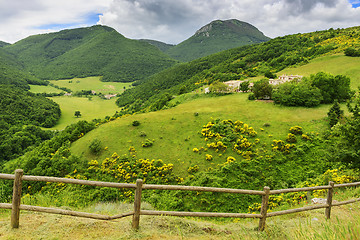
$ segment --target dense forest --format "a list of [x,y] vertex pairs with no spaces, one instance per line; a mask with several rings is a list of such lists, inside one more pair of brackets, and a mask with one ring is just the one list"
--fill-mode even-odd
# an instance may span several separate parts
[[52,137],[53,133],[41,129],[40,127],[51,127],[55,125],[59,119],[61,114],[59,105],[44,97],[36,95],[24,89],[8,84],[10,85],[0,85],[0,107],[1,111],[0,118],[0,163],[12,159],[21,155],[32,147],[38,145],[43,141]]

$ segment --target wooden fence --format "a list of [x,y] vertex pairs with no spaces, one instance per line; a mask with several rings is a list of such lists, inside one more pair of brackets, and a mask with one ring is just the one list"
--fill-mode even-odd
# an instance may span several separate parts
[[[236,189],[191,186],[171,185],[165,185],[143,184],[143,180],[137,179],[136,184],[122,183],[106,182],[82,180],[63,178],[39,176],[33,176],[23,175],[23,170],[19,169],[13,174],[0,174],[0,179],[10,180],[14,180],[12,203],[0,203],[0,208],[11,209],[11,224],[12,228],[19,228],[19,220],[20,210],[34,211],[41,212],[97,219],[102,220],[111,220],[133,215],[132,226],[135,230],[139,228],[140,215],[156,215],[179,216],[206,217],[219,217],[242,218],[259,218],[259,225],[258,230],[263,231],[265,227],[266,218],[271,217],[323,208],[325,208],[325,217],[329,220],[332,207],[348,204],[360,201],[360,198],[334,203],[332,199],[334,188],[360,186],[360,182],[344,184],[335,184],[331,182],[326,186],[322,186],[273,190],[268,187],[264,187],[263,191]],[[134,204],[134,210],[130,212],[112,216],[81,212],[52,208],[27,205],[21,204],[22,181],[38,181],[76,184],[94,186],[118,188],[131,188],[135,189]],[[147,189],[156,190],[176,190],[206,192],[215,192],[239,194],[262,195],[262,202],[260,214],[232,213],[198,212],[158,211],[141,210],[141,197],[142,191]],[[269,198],[270,195],[293,192],[321,190],[328,189],[326,204],[320,204],[293,209],[267,213]]]

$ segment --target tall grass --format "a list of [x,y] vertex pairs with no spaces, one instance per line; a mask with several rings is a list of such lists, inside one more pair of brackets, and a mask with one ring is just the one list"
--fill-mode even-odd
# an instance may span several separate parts
[[[282,239],[322,239],[337,240],[360,239],[360,202],[352,204],[332,208],[331,219],[325,220],[324,209],[310,211],[269,218],[264,232],[257,232],[258,219],[229,219],[187,218],[160,216],[141,216],[140,228],[137,232],[131,229],[131,216],[113,221],[105,221],[50,214],[20,211],[20,229],[10,229],[10,210],[0,210],[0,239],[120,239]],[[132,210],[132,204],[115,202],[105,203],[100,202],[80,209],[73,209],[93,213],[114,215]],[[337,196],[339,200],[347,196],[357,194],[358,190],[346,190]],[[142,209],[153,209],[146,203],[142,203]],[[42,199],[46,202],[51,202],[48,200]]]

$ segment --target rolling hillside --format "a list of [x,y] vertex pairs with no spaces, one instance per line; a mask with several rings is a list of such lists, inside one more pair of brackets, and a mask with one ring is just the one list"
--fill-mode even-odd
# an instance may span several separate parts
[[[294,125],[302,126],[309,132],[319,132],[327,124],[326,120],[329,104],[314,108],[291,107],[287,108],[270,103],[249,101],[246,94],[242,93],[219,97],[210,97],[203,94],[189,93],[174,98],[170,103],[180,103],[175,107],[162,111],[139,114],[106,124],[93,131],[86,136],[74,143],[72,149],[75,154],[83,156],[89,161],[94,158],[100,160],[106,157],[110,152],[126,153],[130,145],[134,146],[137,150],[139,156],[150,158],[159,158],[169,163],[174,163],[176,171],[181,172],[192,164],[198,164],[205,168],[206,164],[203,161],[201,156],[192,153],[192,149],[202,144],[199,132],[204,124],[212,118],[239,120],[243,121],[252,126],[262,135],[261,139],[269,144],[274,139],[283,137],[289,128]],[[360,83],[360,58],[352,58],[342,55],[329,55],[312,60],[306,65],[284,69],[278,74],[297,74],[305,76],[323,71],[336,75],[342,74],[350,77],[352,89],[356,90]],[[98,139],[109,149],[98,156],[93,156],[86,147],[92,139]],[[150,148],[143,148],[141,145],[146,138],[154,139],[154,145]],[[140,121],[140,126],[132,127],[131,122],[135,120]],[[228,156],[216,157],[220,162]],[[266,128],[262,127],[267,122],[272,126]],[[141,137],[140,132],[145,132],[147,136]],[[263,133],[259,128],[265,128]],[[195,111],[199,116],[194,116]],[[124,138],[118,138],[120,134]],[[269,139],[268,135],[273,135]]]
[[66,30],[55,33],[31,36],[16,43],[5,47],[5,49],[17,57],[24,65],[27,70],[42,79],[64,79],[78,77],[99,76],[103,76],[103,81],[111,81],[130,82],[140,80],[175,64],[175,61],[171,59],[157,48],[147,43],[128,39],[123,36],[110,27],[96,25],[92,27]]
[[165,52],[175,59],[186,62],[218,52],[229,49],[246,45],[261,43],[271,39],[267,37],[255,27],[248,23],[239,21],[235,19],[223,21],[218,19],[204,26],[196,32],[193,36],[177,45],[167,50]]
[[127,90],[119,98],[117,102],[118,106],[125,106],[130,109],[134,109],[134,103],[137,99],[137,104],[141,101],[143,111],[154,110],[158,110],[165,106],[169,98],[163,97],[167,94],[172,95],[178,95],[181,89],[182,92],[190,92],[204,85],[208,85],[216,81],[243,80],[258,76],[264,76],[266,72],[276,73],[288,67],[305,65],[315,58],[325,55],[343,53],[345,49],[351,46],[359,48],[360,44],[359,38],[360,34],[360,27],[353,27],[353,28],[321,31],[311,33],[290,35],[273,39],[264,43],[236,48],[228,50],[186,63],[177,65],[163,71],[151,77],[135,88]]

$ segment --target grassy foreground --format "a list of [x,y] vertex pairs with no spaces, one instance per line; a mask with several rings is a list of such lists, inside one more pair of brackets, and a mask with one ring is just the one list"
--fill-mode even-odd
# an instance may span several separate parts
[[[131,227],[131,217],[110,221],[105,221],[50,214],[21,211],[20,216],[20,228],[11,230],[10,223],[10,210],[0,210],[0,239],[12,240],[19,239],[27,240],[44,239],[140,239],[282,239],[327,239],[331,240],[360,239],[360,202],[332,208],[331,219],[326,221],[323,209],[269,218],[264,232],[257,232],[258,220],[250,219],[218,219],[188,218],[157,216],[141,216],[139,231],[134,231]],[[81,211],[113,215],[123,212],[132,210],[132,204],[110,203],[99,203],[80,210]],[[348,196],[358,195],[358,191],[352,191],[337,195],[334,199],[341,200]],[[143,204],[142,209],[152,209],[148,204]]]

